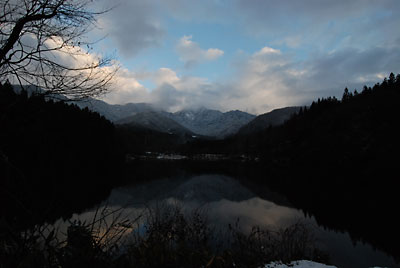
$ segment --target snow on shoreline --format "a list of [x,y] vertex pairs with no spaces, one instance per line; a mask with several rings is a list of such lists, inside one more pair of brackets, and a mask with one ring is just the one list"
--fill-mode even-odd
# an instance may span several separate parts
[[299,261],[294,261],[289,264],[284,264],[277,262],[273,262],[263,267],[265,268],[338,268],[335,266],[330,266],[323,264],[305,260],[301,260]]
[[[301,260],[299,261],[294,261],[289,264],[284,264],[280,262],[273,262],[264,266],[263,268],[337,268],[336,266],[332,266],[315,262],[306,260]],[[379,267],[369,267],[372,268],[381,268]]]

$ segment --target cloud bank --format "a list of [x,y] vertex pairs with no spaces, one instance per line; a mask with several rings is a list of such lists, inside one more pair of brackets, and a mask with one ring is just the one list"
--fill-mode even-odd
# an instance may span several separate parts
[[[147,89],[135,79],[135,74],[125,70],[117,78],[118,83],[112,97],[106,96],[105,100],[114,103],[141,102],[151,102],[166,110],[173,111],[190,108],[206,107],[225,111],[237,109],[257,114],[264,113],[280,107],[299,105],[307,105],[319,97],[335,96],[340,97],[345,87],[362,89],[363,84],[374,84],[395,69],[400,61],[400,50],[387,51],[381,48],[373,48],[366,50],[351,49],[334,52],[326,56],[319,56],[303,61],[299,61],[275,48],[266,46],[251,54],[242,58],[237,62],[230,81],[211,82],[206,78],[191,76],[181,76],[174,70],[167,68],[161,68],[154,72],[147,74],[146,78],[152,81],[156,86],[152,89]],[[374,64],[369,63],[374,60]]]

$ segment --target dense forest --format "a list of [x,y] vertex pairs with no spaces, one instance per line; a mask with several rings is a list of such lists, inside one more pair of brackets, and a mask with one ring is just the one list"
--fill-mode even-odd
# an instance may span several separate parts
[[42,95],[29,94],[24,90],[19,94],[15,93],[12,86],[8,84],[0,85],[0,184],[2,217],[6,217],[10,227],[18,228],[59,216],[60,211],[70,213],[85,204],[96,203],[96,197],[100,196],[104,197],[111,186],[110,174],[116,175],[123,158],[115,137],[115,129],[113,124],[88,109],[81,110],[78,106],[56,101],[48,100]]

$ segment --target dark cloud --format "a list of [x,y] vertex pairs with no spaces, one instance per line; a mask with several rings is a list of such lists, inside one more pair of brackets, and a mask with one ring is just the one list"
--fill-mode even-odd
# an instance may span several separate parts
[[166,29],[163,28],[162,24],[162,20],[158,13],[158,9],[155,1],[150,0],[146,1],[134,0],[121,0],[116,3],[112,9],[102,17],[100,22],[103,29],[103,34],[107,34],[117,45],[118,51],[124,56],[134,56],[144,49],[161,45],[162,41],[166,34]]
[[309,64],[312,74],[309,78],[310,81],[314,81],[322,88],[328,84],[337,86],[341,90],[346,86],[356,86],[360,87],[363,84],[369,84],[379,82],[382,78],[382,76],[388,76],[390,72],[400,72],[400,68],[399,64],[400,60],[400,48],[392,48],[375,47],[364,50],[354,49],[344,49],[330,54],[325,57],[321,57],[311,60]]
[[286,43],[290,48],[304,44],[320,49],[332,48],[345,38],[351,40],[354,47],[359,47],[382,44],[392,39],[391,43],[400,37],[400,31],[396,30],[400,22],[398,11],[400,7],[400,1],[394,0],[384,0],[380,1],[370,0],[338,0],[334,1],[324,0],[286,1],[261,0],[237,0],[238,17],[244,30],[254,35],[263,37],[278,44]]

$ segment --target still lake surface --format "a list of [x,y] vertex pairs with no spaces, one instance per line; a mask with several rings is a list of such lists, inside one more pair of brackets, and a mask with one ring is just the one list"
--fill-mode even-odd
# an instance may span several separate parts
[[[220,174],[205,173],[195,175],[183,174],[150,180],[145,182],[128,184],[113,189],[106,200],[80,214],[74,214],[70,220],[90,221],[94,216],[97,209],[101,209],[106,206],[111,210],[123,207],[126,214],[134,218],[146,208],[160,204],[178,205],[186,211],[200,210],[206,213],[209,222],[216,226],[224,227],[239,222],[240,228],[244,231],[248,231],[254,226],[275,230],[287,227],[300,221],[312,227],[319,248],[329,254],[332,264],[343,268],[372,267],[376,266],[383,267],[400,267],[393,259],[383,252],[374,249],[371,245],[353,241],[348,233],[336,232],[318,225],[314,217],[305,215],[303,211],[293,208],[284,196],[270,190],[263,186],[261,190],[255,185],[245,185],[236,178]],[[69,224],[60,218],[56,223],[61,229]]]

